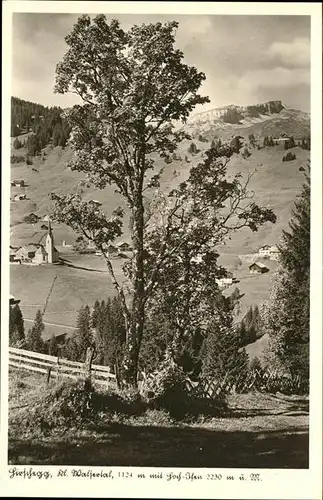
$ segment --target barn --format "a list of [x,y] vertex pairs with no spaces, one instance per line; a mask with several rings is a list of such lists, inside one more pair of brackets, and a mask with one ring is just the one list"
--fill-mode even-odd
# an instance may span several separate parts
[[269,270],[263,263],[259,262],[255,262],[249,266],[249,270],[250,274],[263,274],[268,272]]

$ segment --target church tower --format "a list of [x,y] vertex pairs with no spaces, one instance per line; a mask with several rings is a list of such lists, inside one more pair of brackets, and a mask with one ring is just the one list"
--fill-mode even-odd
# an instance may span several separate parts
[[54,263],[58,261],[58,253],[54,245],[54,239],[51,226],[51,222],[49,218],[48,221],[48,232],[46,238],[46,242],[45,246],[48,257],[48,263]]

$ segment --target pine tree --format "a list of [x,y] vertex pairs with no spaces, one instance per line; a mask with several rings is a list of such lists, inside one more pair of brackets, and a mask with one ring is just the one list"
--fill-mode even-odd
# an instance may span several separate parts
[[14,306],[9,306],[9,345],[14,346],[18,344],[23,341],[24,341],[25,337],[24,328],[24,323],[23,316],[18,304]]
[[192,141],[188,149],[188,152],[192,154],[193,155],[197,153],[198,151],[196,144],[193,142]]
[[42,338],[42,334],[45,328],[43,321],[42,314],[40,310],[38,310],[35,319],[33,327],[29,330],[26,338],[27,344],[28,349],[35,352],[44,352],[44,343]]
[[304,378],[309,379],[309,336],[310,288],[310,179],[309,175],[310,167],[305,175],[305,179],[300,197],[296,200],[289,227],[290,231],[283,231],[283,241],[279,247],[280,253],[280,266],[274,289],[271,295],[272,303],[267,326],[270,337],[270,349],[284,368],[294,375],[299,375]]
[[48,347],[48,354],[52,356],[57,356],[58,352],[58,343],[55,335],[52,335],[52,336],[49,342]]
[[68,337],[63,346],[61,351],[62,357],[72,361],[80,361],[81,357],[80,350],[76,334],[74,334],[70,337]]
[[90,309],[87,304],[84,308],[83,305],[79,311],[76,323],[77,325],[76,336],[77,334],[77,342],[79,347],[79,351],[80,357],[79,361],[83,361],[85,360],[87,348],[91,346],[93,341],[92,337],[91,320],[91,316]]
[[239,335],[234,331],[230,329],[224,331],[215,324],[213,324],[210,329],[208,336],[203,346],[201,355],[202,363],[202,373],[204,377],[217,380],[221,380],[225,377],[228,382],[234,382],[248,372],[248,356],[245,350],[241,345]]
[[16,137],[13,143],[13,147],[16,149],[20,149],[22,146],[22,145],[18,138]]

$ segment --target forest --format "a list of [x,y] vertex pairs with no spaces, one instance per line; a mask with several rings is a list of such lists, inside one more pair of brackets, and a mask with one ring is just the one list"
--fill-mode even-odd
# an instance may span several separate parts
[[[41,149],[51,142],[55,146],[65,147],[70,133],[70,127],[67,122],[63,117],[63,110],[58,107],[47,107],[14,97],[11,98],[11,137],[15,137],[14,148],[19,149],[24,146],[27,148],[29,156],[34,156],[40,153]],[[29,134],[26,139],[22,140],[17,138],[25,134]]]

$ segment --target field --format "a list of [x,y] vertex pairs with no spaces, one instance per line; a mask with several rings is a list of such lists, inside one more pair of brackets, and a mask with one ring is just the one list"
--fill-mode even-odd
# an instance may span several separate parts
[[[243,294],[240,317],[244,314],[250,306],[269,300],[269,283],[275,271],[276,264],[270,267],[270,273],[260,276],[250,276],[246,263],[242,262],[239,256],[249,253],[254,253],[263,244],[273,244],[279,241],[282,229],[286,229],[294,201],[299,191],[303,178],[299,168],[305,165],[310,152],[295,147],[296,161],[281,163],[284,152],[282,145],[259,150],[251,148],[252,155],[246,160],[235,154],[229,164],[229,177],[240,171],[244,176],[253,173],[250,183],[250,189],[254,191],[255,201],[274,210],[277,216],[277,224],[267,224],[254,233],[247,230],[242,230],[232,236],[231,240],[219,247],[220,263],[232,270],[239,281],[237,285]],[[46,303],[44,318],[46,325],[44,337],[48,338],[53,334],[74,329],[77,312],[82,305],[87,304],[92,305],[96,299],[102,300],[115,293],[102,258],[93,255],[87,256],[77,256],[62,245],[63,241],[71,245],[75,240],[76,235],[66,226],[53,223],[55,245],[59,248],[65,266],[50,265],[39,267],[10,265],[10,293],[21,299],[21,308],[26,321],[26,330],[30,327],[38,307],[42,310]],[[45,158],[35,157],[33,165],[28,166],[24,163],[11,164],[11,179],[24,179],[27,188],[12,188],[12,196],[17,192],[24,192],[27,196],[27,201],[10,202],[10,244],[16,246],[31,242],[42,242],[47,232],[41,229],[43,219],[33,225],[22,222],[22,218],[32,211],[42,217],[50,212],[51,204],[49,197],[50,191],[66,194],[79,187],[82,176],[66,167],[71,157],[71,149],[47,146]],[[186,179],[191,165],[201,160],[203,151],[210,146],[206,143],[194,140],[201,152],[194,156],[190,155],[187,150],[190,142],[181,143],[178,155],[181,159],[174,161],[168,165],[157,162],[157,168],[164,166],[161,185],[165,191],[176,186],[179,182]],[[115,206],[123,204],[112,186],[99,191],[84,187],[84,199],[96,199],[102,203],[102,207],[109,215]],[[124,240],[129,240],[129,223],[127,215],[124,222]],[[121,269],[122,261],[115,261],[117,277],[121,277]],[[17,155],[25,154],[24,148],[13,152]],[[185,161],[186,154],[189,162]],[[228,292],[233,290],[233,285]]]
[[[64,265],[47,265],[43,266],[11,265],[10,269],[11,293],[21,300],[20,306],[26,322],[26,329],[32,325],[37,309],[43,310],[46,303],[46,308],[43,319],[46,324],[43,336],[45,340],[55,333],[70,332],[75,326],[77,313],[81,307],[87,304],[91,307],[97,299],[104,300],[116,294],[102,257],[91,255],[84,255],[80,256],[70,253],[62,253],[60,255],[64,261]],[[121,277],[121,267],[123,260],[115,260],[116,275]]]
[[88,423],[81,426],[59,429],[49,435],[31,433],[22,425],[14,429],[11,425],[28,406],[33,405],[46,390],[44,378],[27,372],[11,370],[9,376],[9,464],[56,465],[188,467],[308,468],[308,400],[305,398],[253,393],[242,395],[232,395],[228,397],[228,410],[223,417],[206,420],[198,420],[194,423],[174,422],[159,414],[163,418],[156,419],[156,412],[123,420],[117,416],[114,423],[105,423],[103,419],[100,425]]

